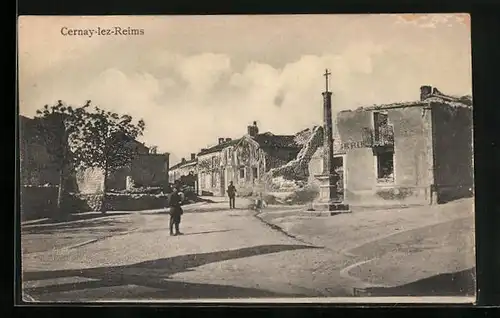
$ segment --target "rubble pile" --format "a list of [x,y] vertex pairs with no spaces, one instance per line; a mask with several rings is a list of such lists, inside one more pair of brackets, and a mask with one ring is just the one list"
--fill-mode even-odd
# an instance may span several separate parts
[[281,179],[293,181],[306,181],[309,175],[308,168],[308,164],[315,152],[323,143],[323,128],[320,126],[316,126],[311,129],[307,129],[298,133],[295,138],[296,143],[302,146],[302,148],[295,159],[280,167],[272,169],[267,173],[267,178],[273,183],[280,183]]

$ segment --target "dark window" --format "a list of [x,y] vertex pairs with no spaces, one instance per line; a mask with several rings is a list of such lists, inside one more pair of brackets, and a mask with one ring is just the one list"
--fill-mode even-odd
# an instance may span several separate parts
[[388,124],[388,115],[385,113],[375,112],[374,115],[374,128],[376,129],[382,126],[387,126]]
[[390,183],[394,182],[394,151],[387,151],[385,152],[381,152],[376,155],[377,161],[377,181],[383,183]]
[[387,113],[376,112],[372,115],[374,115],[374,142],[379,145],[389,145],[394,143],[394,132],[393,127],[389,120]]
[[245,177],[245,168],[243,167],[239,169],[239,171],[240,179],[244,179]]
[[253,178],[254,180],[258,178],[258,169],[255,167],[252,168]]

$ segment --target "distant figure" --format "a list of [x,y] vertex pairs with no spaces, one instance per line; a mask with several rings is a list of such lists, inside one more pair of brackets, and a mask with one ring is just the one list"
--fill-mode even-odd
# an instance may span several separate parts
[[236,189],[234,185],[233,186],[233,181],[230,181],[230,183],[227,189],[227,193],[228,193],[230,209],[234,209],[235,207],[235,198],[237,190]]
[[[177,187],[174,187],[169,199],[168,205],[170,208],[170,221],[169,225],[170,231],[170,235],[180,235],[184,234],[179,231],[179,227],[181,220],[181,216],[183,213],[182,207],[181,207],[183,200],[182,196]],[[175,228],[175,234],[174,231],[174,226]]]

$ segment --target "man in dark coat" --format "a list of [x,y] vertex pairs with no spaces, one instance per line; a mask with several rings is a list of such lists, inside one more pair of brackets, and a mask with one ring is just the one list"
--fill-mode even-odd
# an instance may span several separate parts
[[[169,223],[170,231],[170,235],[180,235],[184,234],[179,231],[179,227],[181,220],[181,216],[183,212],[181,205],[182,205],[182,197],[179,193],[179,189],[176,187],[174,187],[169,199],[170,215],[170,225]],[[175,227],[175,234],[174,231],[174,225]]]
[[230,209],[234,209],[235,207],[235,201],[236,191],[237,193],[235,186],[234,186],[232,181],[230,181],[230,183],[228,187],[227,192],[228,193]]

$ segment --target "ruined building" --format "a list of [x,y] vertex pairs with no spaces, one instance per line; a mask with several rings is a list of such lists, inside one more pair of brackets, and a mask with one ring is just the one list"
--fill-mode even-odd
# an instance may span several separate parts
[[275,135],[269,132],[260,133],[256,121],[252,125],[247,127],[247,134],[236,140],[228,138],[219,138],[217,145],[206,149],[202,149],[198,155],[198,162],[197,166],[198,174],[199,193],[206,195],[225,195],[230,181],[234,183],[241,195],[250,194],[263,182],[264,175],[272,169],[282,166],[296,158],[301,146],[297,144],[293,135]]
[[[430,204],[443,202],[472,195],[473,189],[472,100],[471,96],[457,97],[448,96],[429,86],[421,86],[420,100],[415,101],[381,105],[338,112],[335,125],[336,133],[334,148],[335,160],[339,177],[339,186],[346,202],[367,204],[388,203],[403,203]],[[320,174],[323,148],[319,148],[309,162],[309,175]]]
[[[165,153],[159,154],[142,143],[136,140],[130,140],[127,145],[135,149],[135,154],[128,165],[111,173],[108,178],[108,186],[109,190],[124,190],[130,187],[162,187],[169,183],[168,173],[169,169],[169,153]],[[104,173],[100,169],[90,168],[75,171],[78,188],[78,192],[83,193],[94,193],[102,191],[104,187]]]
[[169,175],[169,179],[170,183],[181,183],[179,184],[190,186],[194,188],[197,193],[198,191],[197,163],[196,153],[192,153],[189,161],[185,159],[187,158],[182,158],[180,162],[176,164],[171,167],[168,173]]

